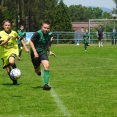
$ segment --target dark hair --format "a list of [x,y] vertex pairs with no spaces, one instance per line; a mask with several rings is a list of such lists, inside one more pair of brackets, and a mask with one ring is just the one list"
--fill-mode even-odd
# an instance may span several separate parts
[[11,24],[10,20],[4,20],[2,24],[3,26],[5,22],[9,22]]
[[51,25],[49,21],[44,21],[43,20],[42,25],[45,24]]
[[20,27],[24,26],[25,25],[20,25]]

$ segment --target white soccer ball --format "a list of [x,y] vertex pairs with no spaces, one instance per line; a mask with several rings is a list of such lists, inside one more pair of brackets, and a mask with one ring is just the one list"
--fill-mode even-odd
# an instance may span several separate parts
[[20,78],[22,74],[20,69],[16,68],[14,69],[12,69],[10,73],[11,78],[15,80],[19,79]]

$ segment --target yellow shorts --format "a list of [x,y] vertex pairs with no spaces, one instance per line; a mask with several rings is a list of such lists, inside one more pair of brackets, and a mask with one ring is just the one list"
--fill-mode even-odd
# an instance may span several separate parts
[[3,64],[3,69],[4,69],[10,65],[9,62],[9,57],[14,57],[15,59],[16,55],[17,54],[11,54],[11,55],[3,57],[2,59],[1,57]]

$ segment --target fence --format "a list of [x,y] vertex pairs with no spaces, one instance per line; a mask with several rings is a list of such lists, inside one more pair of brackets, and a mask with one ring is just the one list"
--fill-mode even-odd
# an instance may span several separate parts
[[[79,43],[79,44],[83,43],[83,38],[84,32],[53,32],[53,38],[54,36],[53,43],[56,44],[61,44],[66,43],[73,44],[77,43],[75,44]],[[116,44],[117,36],[116,37],[117,33],[115,32],[106,32],[104,33],[104,37],[103,41],[106,43]],[[97,43],[98,40],[96,36],[96,33],[92,32],[90,34],[90,43],[93,44]],[[29,44],[28,43],[29,41],[34,32],[27,32],[26,34],[26,38],[25,43]]]

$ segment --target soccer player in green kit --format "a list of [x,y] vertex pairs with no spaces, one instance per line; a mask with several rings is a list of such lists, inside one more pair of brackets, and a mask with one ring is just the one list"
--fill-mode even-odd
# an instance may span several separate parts
[[[22,25],[20,25],[20,28],[17,32],[20,37],[23,38],[23,41],[26,37],[26,32],[24,30],[24,26]],[[22,59],[21,58],[22,50],[23,50],[23,46],[20,40],[18,38],[17,40],[18,47],[19,49],[19,53],[18,60]]]
[[84,46],[85,52],[87,50],[87,46],[89,46],[89,36],[88,29],[86,29],[86,32],[83,36],[84,42]]
[[49,77],[49,61],[47,53],[47,50],[49,54],[55,56],[56,56],[52,51],[51,53],[49,45],[50,37],[49,33],[50,27],[50,23],[48,21],[44,21],[42,24],[41,29],[34,33],[29,42],[30,48],[31,46],[31,53],[30,51],[31,58],[35,71],[37,74],[38,75],[40,76],[41,74],[41,70],[40,66],[41,62],[44,68],[44,74],[43,79],[44,77],[44,83],[43,90],[49,90],[52,88],[48,85]]

